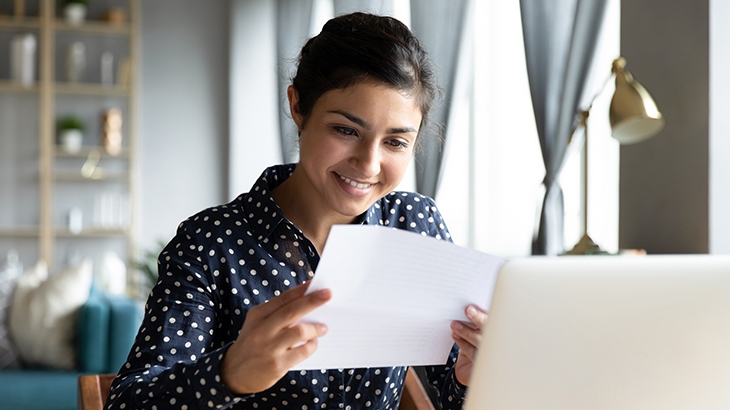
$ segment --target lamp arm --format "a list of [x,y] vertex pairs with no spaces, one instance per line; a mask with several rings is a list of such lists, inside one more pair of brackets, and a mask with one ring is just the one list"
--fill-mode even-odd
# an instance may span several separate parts
[[[612,69],[611,73],[607,76],[599,90],[595,94],[591,99],[588,108],[584,110],[580,110],[577,114],[581,115],[581,120],[572,127],[570,135],[566,145],[570,145],[573,140],[573,138],[579,127],[583,126],[584,128],[587,124],[587,118],[590,111],[596,99],[602,94],[609,82],[613,77],[615,73],[615,69]],[[614,67],[617,62],[622,57],[620,57],[614,61]]]

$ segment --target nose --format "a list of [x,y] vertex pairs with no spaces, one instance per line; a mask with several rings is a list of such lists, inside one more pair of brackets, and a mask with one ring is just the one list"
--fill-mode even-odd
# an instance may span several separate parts
[[351,159],[351,166],[356,170],[360,172],[364,178],[370,178],[379,174],[380,173],[381,159],[381,154],[379,144],[367,141],[363,141],[358,147]]

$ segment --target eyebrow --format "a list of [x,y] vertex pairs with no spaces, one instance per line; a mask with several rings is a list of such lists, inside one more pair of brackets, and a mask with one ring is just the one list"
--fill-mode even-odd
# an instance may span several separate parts
[[[364,120],[347,112],[340,110],[331,110],[327,112],[338,114],[343,116],[352,122],[366,129],[370,130],[371,126]],[[387,130],[388,135],[389,134],[418,133],[418,130],[412,127],[401,127],[399,128],[391,128]]]

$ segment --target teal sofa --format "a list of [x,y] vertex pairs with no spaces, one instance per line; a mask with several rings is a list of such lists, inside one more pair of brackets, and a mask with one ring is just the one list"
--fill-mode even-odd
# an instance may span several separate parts
[[124,363],[132,345],[142,319],[142,303],[130,298],[105,294],[92,288],[89,298],[79,312],[77,322],[77,341],[76,339],[78,369],[70,371],[36,368],[25,368],[17,370],[0,370],[0,410],[77,410],[77,381],[79,375],[95,373],[116,373]]

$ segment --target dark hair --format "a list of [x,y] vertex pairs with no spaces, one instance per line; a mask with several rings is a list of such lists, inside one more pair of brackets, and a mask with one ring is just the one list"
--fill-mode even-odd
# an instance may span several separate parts
[[292,83],[298,94],[300,112],[306,121],[319,97],[328,91],[345,88],[360,82],[374,81],[411,94],[415,97],[422,114],[421,131],[427,123],[427,118],[436,97],[440,91],[436,79],[435,69],[427,53],[418,40],[402,22],[390,17],[357,12],[333,18],[325,24],[320,34],[308,40],[302,49],[298,59],[298,67]]

